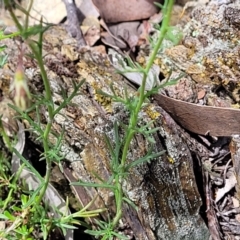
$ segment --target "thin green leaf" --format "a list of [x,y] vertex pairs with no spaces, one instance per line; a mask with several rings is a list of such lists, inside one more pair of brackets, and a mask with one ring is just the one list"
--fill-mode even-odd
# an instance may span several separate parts
[[32,172],[36,177],[37,175],[37,177],[40,181],[40,182],[44,181],[44,180],[37,170],[28,162],[30,161],[28,161],[14,148],[13,147],[13,151],[17,156],[17,157],[21,159],[21,160]]
[[146,136],[148,142],[154,144],[156,143],[155,139],[149,136]]
[[88,229],[84,231],[86,233],[90,235],[98,237],[103,235],[103,232],[100,230],[90,230]]
[[105,143],[106,143],[108,148],[110,152],[111,157],[114,158],[115,158],[115,153],[112,145],[107,135],[105,134],[104,133],[104,137]]
[[73,91],[68,98],[64,98],[64,100],[56,110],[54,111],[53,116],[54,116],[58,113],[59,113],[61,109],[65,108],[77,94],[77,93],[82,85],[84,84],[85,80],[86,79],[84,79],[79,82],[81,83],[76,84],[74,80],[73,79],[72,83],[74,87],[74,90]]
[[155,133],[160,130],[160,127],[156,127],[158,128],[154,128],[149,130],[145,130],[144,133],[147,134],[151,134]]
[[44,182],[42,182],[37,189],[33,191],[30,198],[27,203],[23,205],[24,210],[25,209],[29,207],[30,206],[35,203],[36,199],[36,198],[44,184]]
[[72,225],[67,224],[63,223],[57,223],[56,225],[62,228],[71,229],[78,229],[78,228]]
[[7,54],[5,55],[0,55],[0,67],[3,67],[7,62],[8,55]]
[[113,158],[115,166],[117,166],[119,163],[119,153],[122,146],[121,141],[120,143],[119,131],[118,124],[115,120],[114,125],[114,131],[115,143],[114,158],[115,156],[114,160]]
[[113,231],[112,234],[113,235],[119,238],[119,239],[128,240],[129,240],[129,238],[121,234],[117,233]]
[[109,86],[114,96],[117,97],[117,95],[114,89],[112,81]]
[[97,88],[96,93],[106,97],[113,98],[114,98],[114,95],[111,95],[105,92],[100,89],[98,89]]
[[115,188],[115,186],[107,184],[100,184],[94,183],[78,182],[71,182],[70,185],[74,185],[81,186],[89,187],[104,188],[108,188],[114,190]]
[[93,171],[91,173],[100,181],[103,183],[105,183],[105,180],[101,178],[97,172]]
[[[8,47],[5,45],[1,45],[0,48],[0,52],[6,49]],[[0,40],[1,38],[1,34],[4,32],[0,31]]]
[[167,151],[163,150],[165,151],[162,151],[158,153],[154,153],[154,154],[149,152],[147,155],[132,162],[126,166],[126,171],[127,171],[131,170],[129,169],[132,168],[138,165],[148,162],[150,160],[157,158],[165,153]]
[[135,208],[135,211],[138,211],[138,207],[129,199],[125,197],[123,197],[123,200],[129,204],[134,210]]
[[155,5],[161,9],[165,8],[164,7],[164,5],[163,5],[158,2],[154,2]]
[[0,214],[0,218],[4,219],[8,219],[14,221],[15,221],[16,217],[12,215],[9,211],[5,210],[4,213],[5,214]]

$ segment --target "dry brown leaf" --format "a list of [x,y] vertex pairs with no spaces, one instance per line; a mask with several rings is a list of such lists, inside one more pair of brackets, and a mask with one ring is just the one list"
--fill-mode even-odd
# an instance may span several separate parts
[[97,45],[99,46],[92,47],[92,51],[94,52],[98,52],[99,54],[106,55],[107,54],[106,49],[107,48],[103,45]]
[[84,35],[85,41],[87,42],[88,46],[93,46],[100,38],[100,23],[98,19],[96,17],[88,16],[83,20],[81,28],[82,32]]
[[203,89],[199,91],[198,94],[198,99],[203,99],[206,94],[206,90],[204,89]]
[[[131,49],[132,49],[137,45],[139,36],[141,33],[139,30],[140,22],[122,22],[124,23],[114,24],[109,26],[109,29],[113,35],[124,42],[126,47],[128,47]],[[121,48],[125,48],[120,46],[122,45],[117,44],[120,42],[114,40],[116,45]]]
[[146,19],[150,17],[154,14],[159,11],[159,8],[154,5],[154,2],[162,2],[159,0],[121,0],[122,1],[116,0],[92,0],[93,4],[96,6],[99,11],[101,17],[108,23],[124,22],[129,21],[133,21],[142,19]]
[[100,38],[100,29],[99,29],[95,26],[91,26],[88,30],[86,34],[84,36],[86,43],[87,41],[88,46],[93,46]]
[[97,18],[99,17],[99,13],[94,5],[91,0],[75,0],[76,5],[81,12],[85,17],[91,17],[89,16]]
[[[239,208],[239,204],[240,206],[239,201],[237,198],[233,197],[232,196],[232,200],[234,208]],[[239,223],[240,221],[240,214],[236,214],[235,217],[235,218]]]
[[221,198],[233,188],[235,187],[236,183],[237,183],[236,178],[233,172],[231,172],[231,175],[229,174],[230,175],[228,179],[225,180],[225,184],[224,187],[218,189],[216,192],[215,202],[217,203]]

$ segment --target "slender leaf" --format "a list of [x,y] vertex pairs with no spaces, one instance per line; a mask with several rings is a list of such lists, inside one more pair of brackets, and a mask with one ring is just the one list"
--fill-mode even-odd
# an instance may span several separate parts
[[130,169],[131,168],[144,163],[149,161],[150,160],[157,158],[165,153],[166,152],[165,150],[158,153],[156,153],[154,154],[150,153],[143,157],[138,159],[139,160],[136,160],[132,162],[126,166],[126,171],[129,171]]
[[75,185],[80,186],[91,187],[104,188],[108,188],[114,190],[115,188],[115,186],[114,185],[104,184],[90,183],[82,182],[78,181],[80,182],[71,182],[70,185]]

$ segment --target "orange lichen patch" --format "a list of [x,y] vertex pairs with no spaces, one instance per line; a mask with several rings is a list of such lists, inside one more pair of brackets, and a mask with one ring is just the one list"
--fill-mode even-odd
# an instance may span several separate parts
[[112,99],[109,97],[108,97],[105,95],[98,92],[99,91],[101,90],[101,92],[103,88],[104,87],[99,84],[99,83],[95,81],[96,82],[92,82],[91,85],[93,89],[94,99],[101,105],[102,105],[107,112],[112,112]]
[[232,104],[231,107],[237,109],[239,109],[240,107],[240,106],[237,102],[237,104]]
[[[1,76],[0,87],[0,88],[5,96],[5,94],[8,95],[9,90],[11,83],[12,79],[13,78],[9,75],[2,74]],[[7,69],[6,71],[8,71]],[[5,67],[4,68],[5,70]]]
[[160,58],[156,58],[155,60],[154,58],[154,64],[155,64],[159,66],[163,63],[162,62]]
[[149,104],[145,109],[144,109],[148,116],[153,120],[157,119],[160,115],[161,114],[154,109],[154,105]]
[[168,65],[170,64],[166,63],[165,59],[161,58],[157,58],[154,60],[154,64],[156,64],[161,69],[161,73],[166,77],[169,77],[169,75],[171,72],[171,66]]
[[107,112],[112,112],[112,99],[103,95],[99,94],[96,93],[94,97],[94,99],[104,107]]
[[136,59],[139,64],[143,66],[144,65],[146,64],[146,60],[144,56],[138,56]]
[[189,60],[193,53],[194,52],[190,49],[189,49],[182,45],[178,45],[173,47],[169,49],[167,49],[165,50],[165,54],[169,57],[170,57],[174,60],[179,61],[179,59],[184,60]]
[[174,159],[170,156],[167,156],[167,158],[169,162],[169,163],[174,164],[175,163]]
[[203,73],[205,68],[201,65],[197,64],[192,64],[191,66],[190,64],[186,70],[186,73],[191,74],[201,74]]

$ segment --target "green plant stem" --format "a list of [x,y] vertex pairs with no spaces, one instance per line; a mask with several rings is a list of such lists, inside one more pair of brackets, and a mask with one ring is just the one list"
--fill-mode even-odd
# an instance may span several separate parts
[[[35,43],[31,42],[30,41],[29,45],[31,49],[34,54],[41,72],[41,75],[43,80],[45,91],[45,98],[47,102],[48,116],[49,117],[48,122],[44,131],[43,137],[43,141],[44,153],[45,153],[49,152],[48,140],[49,134],[51,130],[53,118],[54,118],[54,110],[52,97],[49,80],[48,80],[46,72],[44,66],[41,53],[42,52],[41,47],[42,45],[37,48]],[[45,193],[49,183],[51,172],[51,161],[46,154],[45,154],[46,164],[46,172],[44,185],[40,192],[40,194],[36,204],[40,204],[41,201]],[[40,37],[41,39],[41,35],[40,33]]]
[[139,90],[140,91],[139,100],[136,108],[130,118],[130,121],[128,129],[129,129],[129,133],[126,139],[126,141],[124,145],[121,163],[123,167],[125,163],[127,158],[127,155],[130,144],[135,132],[133,129],[136,127],[138,119],[138,115],[141,109],[143,103],[145,99],[145,88],[148,74],[152,66],[165,35],[168,29],[169,24],[173,5],[174,4],[174,0],[169,0],[169,2],[165,0],[164,8],[167,8],[166,13],[162,22],[162,24],[160,32],[159,37],[155,46],[152,53],[151,54],[144,72],[143,73],[143,79],[142,84]]
[[29,5],[26,13],[25,26],[24,25],[26,31],[29,25],[29,14],[33,4],[33,0],[30,0],[29,4],[27,5]]
[[[34,42],[29,42],[29,45],[38,63],[40,70],[42,78],[44,85],[45,92],[45,96],[44,96],[47,102],[47,105],[49,117],[49,123],[53,118],[53,107],[51,90],[49,81],[45,70],[43,61],[41,53],[41,47],[39,50],[38,48]],[[44,131],[47,132],[44,134],[48,135],[49,133],[48,131]],[[50,129],[49,130],[50,132]]]
[[[118,225],[119,221],[122,216],[123,198],[123,191],[122,186],[123,176],[126,170],[125,167],[128,153],[131,142],[136,132],[136,128],[138,121],[138,116],[143,104],[147,97],[147,94],[145,94],[145,88],[147,80],[148,75],[154,61],[161,45],[168,28],[174,0],[166,0],[162,9],[164,17],[160,31],[159,37],[150,56],[145,69],[141,73],[143,74],[143,78],[141,86],[139,89],[139,98],[135,108],[132,112],[131,110],[128,128],[126,132],[125,142],[124,144],[118,172],[115,176],[115,188],[114,190],[116,206],[116,213],[113,219],[111,224],[111,228],[114,229]],[[26,40],[33,53],[38,63],[41,73],[42,79],[44,84],[45,92],[45,98],[47,103],[48,117],[48,122],[44,131],[42,135],[44,151],[46,161],[47,169],[46,175],[44,180],[44,184],[41,190],[37,199],[36,204],[40,204],[45,193],[49,182],[51,171],[51,159],[46,155],[49,151],[49,135],[51,130],[53,119],[59,108],[54,111],[54,106],[51,92],[50,85],[44,66],[42,56],[42,32],[39,36],[39,41],[36,43],[30,40]],[[22,27],[12,10],[11,5],[8,0],[4,0],[5,4],[9,11],[11,16],[19,30],[24,37],[24,32],[26,32],[28,27],[28,16],[32,1],[31,1],[29,9],[27,11],[27,16],[26,21],[24,27]]]
[[4,0],[4,3],[9,12],[11,16],[11,17],[19,30],[21,33],[23,30],[23,28],[19,22],[17,18],[13,12],[13,10],[10,2],[8,1],[10,0]]
[[5,130],[3,126],[2,120],[1,117],[3,116],[0,116],[0,132],[4,141],[4,142],[9,150],[12,151],[12,147],[10,139]]
[[[54,110],[50,85],[44,66],[43,60],[42,57],[42,33],[43,35],[42,31],[40,34],[38,43],[36,43],[32,41],[31,40],[27,41],[29,46],[31,49],[38,63],[39,68],[40,68],[42,79],[44,84],[45,92],[45,98],[47,102],[48,116],[49,117],[48,122],[43,134],[43,144],[46,162],[47,167],[46,168],[46,173],[45,178],[44,185],[40,192],[40,194],[36,202],[36,204],[40,204],[48,186],[49,181],[51,172],[51,160],[47,157],[46,153],[49,151],[48,140],[49,134],[52,126],[52,122],[54,117]],[[8,0],[4,0],[4,2],[9,11],[12,18],[20,32],[23,33],[23,31],[27,31],[28,25],[28,16],[26,16],[25,28],[23,28],[17,19]],[[32,1],[30,1],[30,3],[27,14],[28,15],[32,5]]]
[[4,202],[4,205],[1,210],[3,212],[8,206],[8,205],[10,202],[12,198],[12,195],[16,189],[17,183],[16,185],[18,178],[19,180],[19,177],[25,165],[23,163],[18,170],[15,176],[14,177],[13,182],[11,184],[10,190],[7,197]]
[[[135,128],[137,124],[138,120],[138,115],[142,107],[142,105],[146,98],[145,92],[145,88],[147,79],[147,77],[155,59],[163,40],[165,35],[167,32],[170,21],[171,14],[173,5],[174,4],[174,0],[165,1],[165,2],[163,7],[164,17],[160,31],[159,37],[155,46],[152,53],[151,54],[145,69],[144,68],[143,75],[143,80],[141,86],[139,90],[140,94],[138,103],[135,109],[132,113],[130,117],[129,125],[128,127],[126,140],[124,145],[123,150],[121,161],[121,165],[120,170],[124,172],[124,168],[126,161],[128,152],[130,145],[135,133]],[[117,187],[116,206],[117,207],[116,214],[113,221],[113,227],[115,227],[119,221],[122,215],[122,202],[123,192],[121,184],[122,178],[120,177],[118,178],[119,184],[116,180]],[[120,198],[121,200],[118,199]]]
[[120,181],[119,176],[115,179],[116,183],[116,188],[118,188],[114,191],[116,202],[116,214],[113,220],[112,225],[113,230],[117,225],[122,215],[122,201],[123,195],[122,186]]

